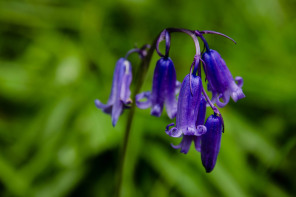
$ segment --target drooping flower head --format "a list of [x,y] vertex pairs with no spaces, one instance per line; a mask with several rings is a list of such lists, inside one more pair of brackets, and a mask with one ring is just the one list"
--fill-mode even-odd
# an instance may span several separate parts
[[[169,127],[174,125],[174,123],[167,125],[166,132],[170,137],[182,137],[182,142],[178,145],[171,145],[176,149],[181,149],[181,153],[187,153],[193,140],[195,145],[195,149],[201,153],[201,157],[202,163],[207,172],[211,172],[215,166],[220,148],[221,136],[224,129],[224,123],[221,114],[215,104],[219,107],[224,107],[229,101],[231,96],[235,102],[245,97],[242,89],[243,79],[240,77],[233,78],[224,61],[217,51],[210,49],[203,35],[208,34],[215,34],[223,36],[235,42],[233,39],[221,33],[207,30],[203,31],[174,28],[166,28],[158,35],[157,39],[151,46],[154,46],[148,51],[144,50],[150,47],[146,44],[140,49],[136,48],[129,51],[126,56],[118,61],[115,68],[111,93],[107,104],[103,104],[98,100],[95,101],[96,106],[104,112],[111,115],[112,119],[112,123],[113,127],[126,106],[131,103],[129,87],[132,79],[131,65],[127,58],[130,54],[135,52],[139,54],[142,60],[141,64],[139,81],[135,89],[135,100],[138,107],[143,109],[151,107],[151,115],[156,116],[160,116],[165,106],[168,115],[172,120],[176,115],[176,126],[170,129]],[[170,45],[170,33],[179,32],[187,34],[193,39],[195,46],[195,54],[193,64],[191,65],[190,72],[184,79],[182,83],[178,100],[175,98],[179,91],[180,84],[176,79],[176,73],[173,62],[169,57]],[[151,91],[137,94],[139,90],[149,65],[154,50],[154,48],[160,57],[156,64],[154,71],[152,89]],[[210,99],[203,87],[201,78],[202,72],[201,61],[206,75],[205,79],[208,80],[208,90],[212,92],[212,99]],[[209,117],[204,126],[207,105],[213,110],[214,114]],[[203,41],[206,51],[201,56],[201,52],[198,37]],[[165,52],[161,53],[160,46],[161,41],[165,41]],[[129,131],[129,126],[125,134],[125,142],[127,142]],[[134,109],[129,117],[133,117]],[[130,125],[132,119],[129,119],[128,125]]]
[[206,130],[205,126],[203,125],[205,109],[205,105],[201,92],[202,85],[200,77],[192,74],[188,74],[185,78],[182,83],[178,101],[178,104],[176,120],[176,127],[169,129],[169,126],[173,126],[175,124],[169,124],[166,128],[166,133],[172,137],[181,137],[183,134],[183,139],[180,145],[174,147],[177,148],[181,148],[181,153],[187,153],[191,143],[193,139],[197,149],[200,150],[199,139],[198,137],[204,134]]
[[[154,72],[152,88],[152,92],[144,92],[136,95],[136,103],[138,108],[145,109],[151,107],[151,115],[159,117],[162,112],[164,104],[168,115],[171,119],[175,117],[177,109],[177,101],[175,97],[178,87],[178,83],[176,80],[176,72],[173,63],[171,59],[167,57],[162,57],[157,63]],[[139,101],[144,98],[148,99],[145,101]]]
[[215,114],[210,116],[209,116],[205,124],[207,131],[204,135],[201,136],[201,157],[202,163],[205,168],[206,172],[210,172],[214,169],[218,155],[220,148],[221,137],[223,130],[223,121],[221,117]]
[[131,103],[130,94],[131,94],[130,90],[130,86],[132,79],[132,69],[131,64],[128,60],[124,58],[120,58],[117,62],[113,76],[113,79],[111,92],[107,104],[103,104],[97,99],[95,100],[95,104],[97,108],[102,109],[103,112],[111,115],[112,121],[112,125],[115,126],[121,113],[122,113],[125,106]]
[[[225,62],[217,51],[211,49],[202,54],[202,58],[205,64],[204,66],[208,82],[209,82],[208,86],[208,90],[212,92],[212,101],[218,105],[218,107],[223,107],[229,102],[230,96],[236,103],[240,99],[244,98],[245,96],[242,90],[243,83],[243,79],[240,77],[233,78],[228,68],[227,67]],[[221,103],[221,97],[224,100]]]

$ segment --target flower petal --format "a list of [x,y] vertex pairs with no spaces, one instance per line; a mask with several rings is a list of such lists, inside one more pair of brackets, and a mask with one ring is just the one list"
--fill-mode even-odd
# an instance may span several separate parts
[[[230,95],[228,91],[224,92],[224,94],[220,94],[218,97],[217,99],[216,97],[216,102],[218,107],[222,108],[227,105],[230,99]],[[219,99],[223,99],[223,103],[221,100]]]
[[245,96],[241,89],[240,88],[238,89],[234,92],[231,93],[231,95],[232,99],[236,102],[241,99],[244,98],[245,98]]
[[122,114],[123,110],[123,103],[120,101],[118,101],[114,103],[112,110],[111,119],[112,117],[112,124],[114,128],[116,124],[120,115]]
[[179,94],[181,86],[181,82],[180,82],[176,80],[176,84],[175,95]]
[[165,103],[167,114],[170,119],[172,119],[176,116],[177,110],[177,100],[175,94],[177,88],[176,87],[176,72],[172,61],[171,60],[168,64],[168,67],[165,79],[166,80],[164,85],[165,97]]
[[160,59],[159,59],[154,70],[153,80],[151,98],[151,104],[152,108],[151,111],[151,115],[160,116],[163,109],[164,102],[165,96],[165,81],[167,69],[167,60],[166,58],[162,58]]
[[173,137],[180,137],[182,135],[182,131],[177,129],[178,128],[174,127],[170,129],[169,128],[170,126],[174,126],[174,123],[172,123],[168,125],[167,124],[165,132],[170,136]]
[[182,139],[182,140],[179,145],[175,145],[171,144],[171,145],[174,149],[178,149],[181,148],[180,152],[186,154],[187,154],[190,148],[192,140],[194,139],[193,136],[188,136],[184,135]]
[[171,119],[172,119],[176,116],[177,112],[177,101],[172,101],[168,99],[167,102],[165,102],[166,109],[168,117]]
[[241,88],[239,88],[239,86],[233,81],[231,84],[230,88],[231,92],[231,96],[234,101],[236,102],[241,99],[245,97],[245,96]]
[[207,132],[207,128],[203,125],[198,125],[197,127],[195,136],[200,136],[206,133]]
[[190,82],[190,75],[187,75],[184,79],[181,88],[178,100],[178,106],[176,120],[176,125],[178,129],[183,131],[185,136],[186,135],[194,135],[197,133],[196,128],[196,120],[197,120],[199,104],[201,100],[201,81],[200,77],[192,75],[191,76],[191,85]]
[[207,106],[206,105],[207,103],[203,95],[202,94],[201,100],[199,106],[197,119],[196,124],[196,126],[200,125],[204,125],[206,114],[206,110]]
[[192,138],[194,138],[193,142],[194,140],[195,149],[199,152],[201,152],[201,136],[195,136]]
[[190,148],[192,140],[193,140],[192,136],[188,136],[184,135],[181,143],[182,144],[180,152],[186,154],[187,154]]
[[177,145],[171,144],[171,145],[174,149],[178,149],[182,147],[182,141]]
[[96,98],[95,103],[96,107],[102,110],[104,113],[111,114],[112,110],[112,105],[110,104],[104,104],[102,103],[97,99]]
[[120,95],[120,99],[125,103],[132,99],[130,99],[131,92],[130,90],[130,86],[132,79],[132,68],[130,62],[126,60],[126,61],[123,62],[123,65],[124,73],[119,85],[121,86]]
[[160,117],[162,112],[163,106],[164,105],[158,104],[154,104],[154,106],[152,106],[151,113],[151,115],[158,117]]
[[235,76],[235,81],[236,81],[239,88],[242,88],[243,84],[243,78],[239,76],[237,76],[236,78]]
[[[149,91],[145,92],[143,92],[139,94],[137,94],[135,100],[136,98],[136,104],[138,108],[143,109],[149,108],[151,105],[151,99],[150,101],[151,96],[151,92]],[[142,99],[144,98],[148,99],[145,101],[141,101],[143,102],[139,101]]]
[[117,98],[119,93],[118,91],[120,88],[120,83],[119,83],[122,67],[126,59],[122,58],[121,58],[117,61],[116,66],[113,74],[113,78],[111,91],[107,104],[114,104],[114,103]]

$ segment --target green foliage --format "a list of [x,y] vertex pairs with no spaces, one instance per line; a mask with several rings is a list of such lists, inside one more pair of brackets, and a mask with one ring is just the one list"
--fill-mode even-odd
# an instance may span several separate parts
[[[114,129],[111,125],[111,118],[94,107],[94,99],[98,98],[104,102],[108,99],[115,62],[136,44],[140,46],[152,42],[160,31],[167,27],[181,27],[190,29],[213,30],[227,34],[237,41],[237,46],[220,36],[206,35],[210,46],[221,54],[234,76],[241,75],[244,79],[244,91],[246,98],[221,109],[226,125],[225,132],[222,137],[221,149],[217,164],[213,172],[206,175],[200,160],[200,154],[192,148],[186,156],[170,147],[170,143],[177,144],[181,139],[173,139],[165,134],[164,129],[167,124],[173,122],[164,115],[159,118],[149,116],[151,111],[136,109],[136,115],[133,122],[124,171],[122,195],[127,196],[273,196],[296,196],[295,165],[296,138],[295,131],[296,127],[295,114],[296,87],[295,78],[296,27],[295,2],[291,0],[231,1],[222,0],[204,1],[161,1],[151,0],[89,1],[67,0],[61,1],[37,0],[17,1],[0,1],[0,196],[112,196],[115,186],[124,131],[128,112],[123,113]],[[171,57],[175,64],[179,82],[187,74],[194,55],[194,46],[190,37],[177,33],[172,35]],[[143,90],[150,90],[154,65],[158,59],[154,54]],[[133,71],[138,71],[139,60],[132,56]]]

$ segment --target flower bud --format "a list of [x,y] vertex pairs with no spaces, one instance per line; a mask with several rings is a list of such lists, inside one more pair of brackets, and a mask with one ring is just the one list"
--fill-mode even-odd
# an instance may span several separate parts
[[205,168],[206,172],[210,172],[214,169],[219,151],[220,149],[221,136],[223,127],[223,123],[222,118],[214,114],[209,117],[208,118],[205,124],[207,131],[204,135],[201,136],[201,157],[202,163]]

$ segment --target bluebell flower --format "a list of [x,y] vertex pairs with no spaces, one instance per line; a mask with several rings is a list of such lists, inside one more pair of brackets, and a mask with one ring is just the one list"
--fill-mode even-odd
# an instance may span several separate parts
[[[136,104],[138,108],[145,109],[151,107],[151,115],[159,117],[162,112],[164,104],[165,105],[168,117],[172,119],[176,116],[177,106],[176,94],[178,91],[178,83],[176,80],[176,73],[173,62],[170,58],[162,57],[157,63],[154,72],[153,80],[152,91],[144,92],[136,95]],[[139,101],[144,98],[148,99],[145,101]]]
[[[193,140],[195,148],[199,153],[201,150],[201,136],[189,135],[183,135],[183,137],[181,143],[178,145],[172,145],[173,148],[177,149],[181,149],[181,151],[180,152],[185,154],[188,152],[192,142]],[[204,124],[206,113],[206,102],[203,96],[202,97],[199,105],[197,121],[196,122],[196,127],[197,127]]]
[[99,100],[95,100],[95,104],[97,108],[102,109],[103,112],[111,115],[112,121],[112,125],[115,126],[117,122],[119,117],[122,113],[125,106],[131,103],[130,94],[131,94],[130,90],[130,86],[132,79],[132,69],[131,64],[128,60],[124,58],[120,58],[117,62],[113,76],[113,79],[111,93],[108,100],[107,104],[102,104]]
[[[208,90],[212,92],[212,102],[217,104],[218,107],[223,107],[229,102],[230,96],[236,103],[240,99],[244,98],[245,96],[242,90],[243,83],[243,79],[240,77],[233,78],[228,68],[227,67],[225,61],[221,57],[217,51],[211,49],[202,54],[202,58],[205,64],[204,66],[206,74],[207,79],[209,83],[208,86]],[[223,98],[223,102],[219,99]]]
[[211,172],[215,166],[217,158],[220,148],[221,137],[223,129],[223,121],[221,117],[215,114],[210,116],[209,116],[205,124],[207,131],[204,135],[201,136],[201,157],[202,163],[205,168],[206,172]]
[[204,123],[206,107],[206,103],[201,93],[202,89],[202,83],[200,77],[195,75],[191,74],[191,78],[189,74],[185,77],[182,83],[178,101],[178,105],[176,119],[176,127],[169,129],[169,127],[174,125],[174,123],[170,124],[166,127],[166,133],[172,137],[181,137],[183,134],[183,138],[181,142],[178,146],[172,146],[175,148],[181,148],[181,152],[186,154],[190,147],[192,141],[195,141],[195,146],[198,151],[200,150],[200,136],[206,132],[206,127],[202,124]]

